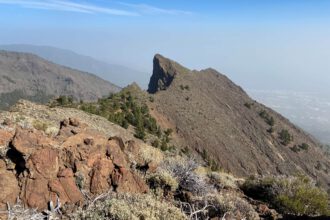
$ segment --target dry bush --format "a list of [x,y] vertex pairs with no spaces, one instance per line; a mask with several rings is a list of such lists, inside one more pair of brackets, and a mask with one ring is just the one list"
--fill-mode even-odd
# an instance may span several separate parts
[[159,187],[163,189],[167,189],[171,191],[175,191],[178,189],[179,185],[177,180],[174,176],[173,174],[166,170],[160,168],[154,173],[152,173],[147,176],[148,181],[152,188],[156,188]]
[[234,218],[236,219],[259,220],[259,216],[258,214],[254,209],[251,204],[250,205],[247,201],[233,193],[220,193],[213,197],[213,205],[216,211],[218,217],[222,217],[229,214],[236,217]]
[[158,149],[151,146],[145,144],[141,144],[141,147],[139,148],[138,159],[140,159],[146,163],[152,163],[159,164],[162,162],[164,157],[162,152]]
[[26,219],[33,220],[42,220],[47,219],[52,220],[56,220],[60,219],[57,214],[56,212],[58,212],[60,207],[60,204],[56,209],[55,211],[53,208],[52,212],[47,210],[42,213],[37,210],[38,209],[25,208],[21,201],[19,199],[16,204],[12,206],[11,207],[8,203],[7,207],[8,211],[1,211],[0,214],[0,220],[2,216],[6,216],[5,220],[6,219],[11,220],[28,220]]
[[154,220],[163,220],[174,219],[183,220],[187,219],[185,215],[177,208],[173,204],[166,202],[162,201],[158,198],[151,195],[145,194],[144,195],[138,194],[130,195],[132,194],[119,194],[109,193],[104,196],[100,196],[98,200],[93,202],[83,209],[78,210],[78,211],[70,216],[70,218],[75,219],[101,219],[130,220],[139,220],[143,219]]
[[199,165],[195,160],[191,159],[185,159],[180,157],[176,157],[174,158],[170,158],[164,161],[164,162],[161,167],[171,173],[178,180],[179,186],[179,190],[183,190],[191,192],[196,195],[204,195],[210,192],[213,188],[208,184],[203,176],[197,174],[195,171],[199,166]]
[[48,124],[42,121],[38,120],[34,120],[32,123],[33,127],[38,130],[46,132],[45,131],[47,130],[48,126]]
[[211,172],[207,174],[210,179],[211,183],[213,183],[214,184],[216,188],[220,189],[229,188],[234,189],[238,189],[237,178],[230,174],[222,172]]

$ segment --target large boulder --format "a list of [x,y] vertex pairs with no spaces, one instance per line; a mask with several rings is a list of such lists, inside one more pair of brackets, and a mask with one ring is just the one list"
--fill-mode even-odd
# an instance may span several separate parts
[[15,135],[13,139],[12,144],[15,150],[25,156],[29,156],[32,153],[41,148],[46,147],[50,147],[56,145],[54,141],[47,137],[40,131],[36,130],[32,130],[20,128],[17,128]]
[[0,144],[6,146],[8,152],[5,156],[4,160],[0,160],[0,187],[3,191],[0,195],[0,209],[6,209],[7,202],[14,204],[18,196],[25,206],[42,210],[47,209],[50,201],[56,204],[58,198],[62,205],[68,204],[79,205],[84,201],[82,190],[94,196],[110,191],[136,193],[144,193],[148,191],[148,187],[143,179],[131,169],[131,163],[128,156],[125,152],[126,147],[124,141],[119,137],[115,137],[109,138],[99,132],[88,128],[86,124],[81,123],[76,119],[68,119],[61,122],[59,131],[56,136],[48,137],[44,132],[32,129],[17,127],[15,132],[10,132],[0,129]]

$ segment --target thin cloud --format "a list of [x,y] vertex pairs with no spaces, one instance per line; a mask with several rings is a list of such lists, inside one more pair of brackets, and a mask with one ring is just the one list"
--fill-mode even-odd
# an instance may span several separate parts
[[135,9],[145,14],[158,14],[177,15],[191,15],[192,13],[193,12],[183,10],[171,9],[167,9],[161,8],[146,4],[135,4],[122,2],[118,2],[122,5],[130,7]]
[[51,0],[42,1],[24,0],[26,1],[20,0],[0,0],[0,4],[15,5],[26,8],[41,9],[46,10],[67,11],[83,13],[95,14],[99,13],[106,14],[121,16],[136,16],[140,15],[138,13],[125,10],[113,9],[114,8],[102,7],[88,4],[76,3],[71,1]]

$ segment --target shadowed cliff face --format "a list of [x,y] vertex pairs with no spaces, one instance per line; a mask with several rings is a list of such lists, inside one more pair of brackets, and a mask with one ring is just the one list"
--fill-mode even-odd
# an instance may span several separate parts
[[[248,176],[254,174],[273,174],[290,175],[300,172],[304,173],[320,182],[325,186],[330,182],[330,177],[328,173],[330,169],[330,162],[329,157],[324,155],[317,141],[276,112],[269,108],[251,99],[244,91],[225,76],[212,69],[197,71],[191,71],[177,63],[157,54],[154,59],[154,70],[149,85],[148,91],[155,101],[149,105],[153,108],[152,114],[159,122],[161,126],[171,128],[175,131],[173,137],[179,146],[188,147],[204,156],[209,161],[215,161],[222,168],[240,176]],[[292,140],[284,145],[280,134],[282,130],[287,130]],[[307,150],[301,150],[300,146],[305,143],[309,146]]]
[[162,90],[166,90],[170,85],[175,77],[177,73],[188,72],[188,70],[177,63],[169,60],[164,57],[161,55],[157,54],[154,58],[153,63],[153,73],[150,80],[148,87],[148,92],[151,93],[155,93],[158,91]]

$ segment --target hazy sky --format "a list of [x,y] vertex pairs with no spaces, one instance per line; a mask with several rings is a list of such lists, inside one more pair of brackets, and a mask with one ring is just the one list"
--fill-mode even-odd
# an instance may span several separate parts
[[139,1],[119,0],[74,1],[44,0],[0,0],[0,44],[28,44],[47,45],[67,49],[113,63],[122,64],[146,72],[141,78],[147,82],[152,68],[152,58],[155,53],[160,53],[182,63],[190,68],[198,69],[212,67],[222,72],[247,89],[284,89],[288,90],[330,92],[330,0],[262,0],[258,1],[252,0],[192,0],[188,1],[178,0],[143,0]]

